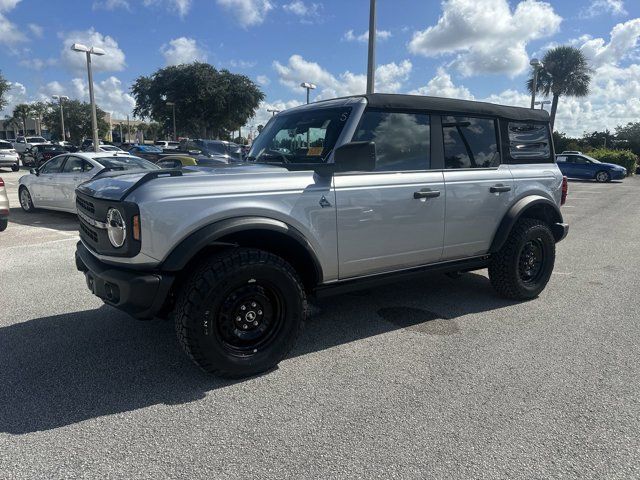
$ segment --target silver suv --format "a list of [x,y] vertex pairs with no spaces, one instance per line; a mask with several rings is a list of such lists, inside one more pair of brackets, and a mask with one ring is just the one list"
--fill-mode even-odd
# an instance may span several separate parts
[[429,272],[459,272],[488,268],[490,281],[501,296],[524,300],[534,298],[545,288],[554,267],[555,245],[568,234],[560,210],[567,185],[555,162],[548,115],[544,111],[430,97],[377,94],[325,101],[292,109],[273,117],[251,147],[247,162],[208,170],[194,167],[138,173],[109,172],[81,185],[76,192],[81,238],[75,260],[93,294],[138,318],[173,315],[179,340],[193,360],[206,371],[232,377],[252,375],[273,367],[292,349],[306,314],[308,297],[336,293]]

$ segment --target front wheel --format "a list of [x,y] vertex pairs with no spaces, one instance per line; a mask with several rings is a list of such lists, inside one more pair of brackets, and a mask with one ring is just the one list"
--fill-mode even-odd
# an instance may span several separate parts
[[26,187],[22,186],[19,190],[19,198],[20,204],[23,210],[28,213],[32,213],[35,210],[30,193]]
[[596,181],[601,183],[605,183],[610,182],[611,178],[610,174],[606,171],[601,171],[597,172],[595,177]]
[[489,277],[492,284],[498,293],[507,298],[526,300],[537,297],[545,288],[549,280],[554,267],[555,257],[555,240],[548,225],[539,220],[525,218],[517,222],[505,244],[498,253],[494,255],[489,267]]
[[8,223],[8,219],[4,218],[6,219],[0,219],[0,232],[1,232],[7,229]]
[[208,258],[189,278],[180,293],[177,302],[175,320],[176,331],[180,343],[195,363],[208,372],[227,377],[243,377],[257,374],[273,368],[286,356],[293,346],[298,336],[307,311],[306,297],[299,277],[290,265],[281,258],[267,252],[254,249],[235,248]]
[[20,167],[18,163],[15,164],[11,166],[11,170],[14,172],[18,172],[20,169]]

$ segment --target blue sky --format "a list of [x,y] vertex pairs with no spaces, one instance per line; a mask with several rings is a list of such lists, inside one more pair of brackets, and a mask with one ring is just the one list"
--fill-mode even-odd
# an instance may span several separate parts
[[[0,0],[0,69],[13,86],[6,115],[15,103],[64,94],[77,98],[88,97],[82,55],[67,49],[75,41],[101,46],[109,53],[96,61],[96,93],[100,106],[120,117],[131,111],[130,85],[140,75],[148,75],[161,66],[199,59],[248,76],[260,83],[268,99],[251,123],[265,122],[268,107],[285,108],[304,101],[304,91],[296,86],[303,80],[318,84],[314,98],[363,93],[369,0]],[[378,90],[476,99],[527,106],[527,96],[523,87],[528,70],[528,59],[553,45],[569,43],[582,49],[592,63],[597,80],[588,99],[565,99],[560,105],[557,127],[574,135],[586,130],[601,129],[640,119],[640,3],[636,0],[445,0],[378,0]]]

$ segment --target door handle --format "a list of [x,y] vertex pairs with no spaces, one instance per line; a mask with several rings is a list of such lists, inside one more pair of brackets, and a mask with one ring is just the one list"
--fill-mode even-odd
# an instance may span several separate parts
[[415,200],[416,199],[422,199],[435,198],[440,196],[440,191],[427,189],[421,189],[420,191],[414,192],[413,196]]
[[490,192],[493,193],[502,193],[511,191],[511,187],[509,186],[500,185],[496,185],[491,187],[490,188]]

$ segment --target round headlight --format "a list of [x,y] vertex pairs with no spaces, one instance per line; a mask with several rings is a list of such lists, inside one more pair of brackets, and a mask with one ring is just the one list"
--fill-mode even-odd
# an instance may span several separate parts
[[124,220],[120,211],[114,208],[110,208],[107,213],[107,231],[109,240],[112,245],[117,248],[122,247],[125,242],[126,236],[126,226]]

